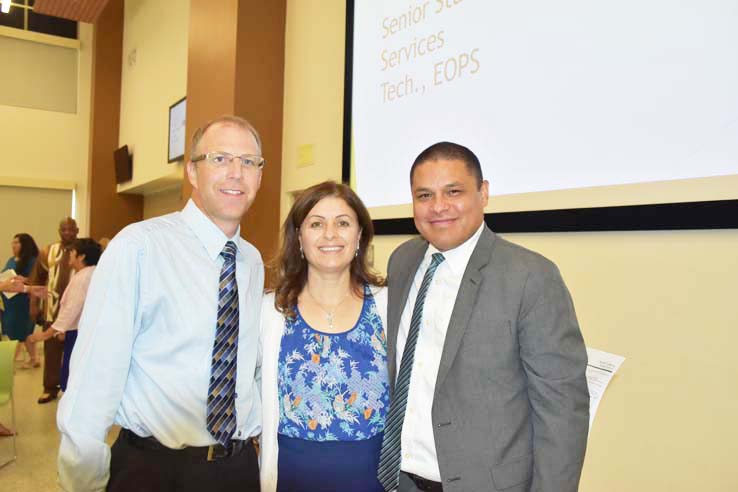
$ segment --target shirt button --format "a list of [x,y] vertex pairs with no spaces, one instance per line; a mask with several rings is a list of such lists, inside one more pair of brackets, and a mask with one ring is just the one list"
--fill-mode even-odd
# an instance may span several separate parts
[[237,436],[240,437],[242,436],[242,431],[239,430],[237,433]]

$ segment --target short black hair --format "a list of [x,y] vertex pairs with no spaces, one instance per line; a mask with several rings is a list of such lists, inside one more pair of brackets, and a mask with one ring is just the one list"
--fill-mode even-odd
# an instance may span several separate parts
[[97,264],[102,253],[102,247],[98,242],[91,238],[77,238],[73,244],[72,249],[75,250],[76,254],[85,256],[84,260],[83,260],[86,266],[93,266]]
[[480,162],[477,156],[468,148],[462,145],[451,142],[443,141],[434,144],[424,150],[417,156],[410,169],[410,180],[411,185],[416,167],[428,161],[442,160],[460,160],[465,163],[468,170],[476,179],[478,187],[482,186],[483,180],[482,170]]

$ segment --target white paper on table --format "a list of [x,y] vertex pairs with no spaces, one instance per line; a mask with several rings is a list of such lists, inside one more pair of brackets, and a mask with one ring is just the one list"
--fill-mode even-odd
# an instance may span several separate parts
[[608,353],[600,350],[587,347],[588,363],[586,371],[586,375],[590,397],[590,407],[589,426],[590,430],[600,402],[605,391],[612,378],[625,360],[624,356]]
[[[8,280],[18,275],[13,269],[8,269],[0,273],[0,282]],[[4,296],[8,299],[10,299],[16,295],[16,292],[3,292]]]

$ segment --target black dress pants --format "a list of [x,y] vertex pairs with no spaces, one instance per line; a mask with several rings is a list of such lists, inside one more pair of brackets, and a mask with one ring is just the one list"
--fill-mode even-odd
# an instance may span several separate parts
[[[60,376],[62,364],[62,360],[64,351],[64,342],[54,338],[44,341],[44,357],[43,380],[44,392],[54,396],[58,395],[60,383]],[[50,324],[46,323],[47,329]]]
[[245,492],[260,492],[258,461],[253,444],[250,439],[238,453],[211,461],[207,460],[206,454],[196,454],[181,450],[151,449],[136,445],[124,436],[123,430],[111,449],[110,479],[107,488],[107,492],[193,492],[197,491],[218,492]]

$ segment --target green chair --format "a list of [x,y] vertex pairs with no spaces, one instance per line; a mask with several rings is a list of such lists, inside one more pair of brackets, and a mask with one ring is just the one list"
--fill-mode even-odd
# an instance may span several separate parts
[[[12,419],[11,427],[15,433],[16,428],[13,396],[14,364],[14,359],[17,341],[0,341],[0,408],[10,402]],[[16,434],[12,435],[13,443],[13,451],[12,458],[4,462],[0,463],[0,468],[14,461],[17,455],[16,442]]]

